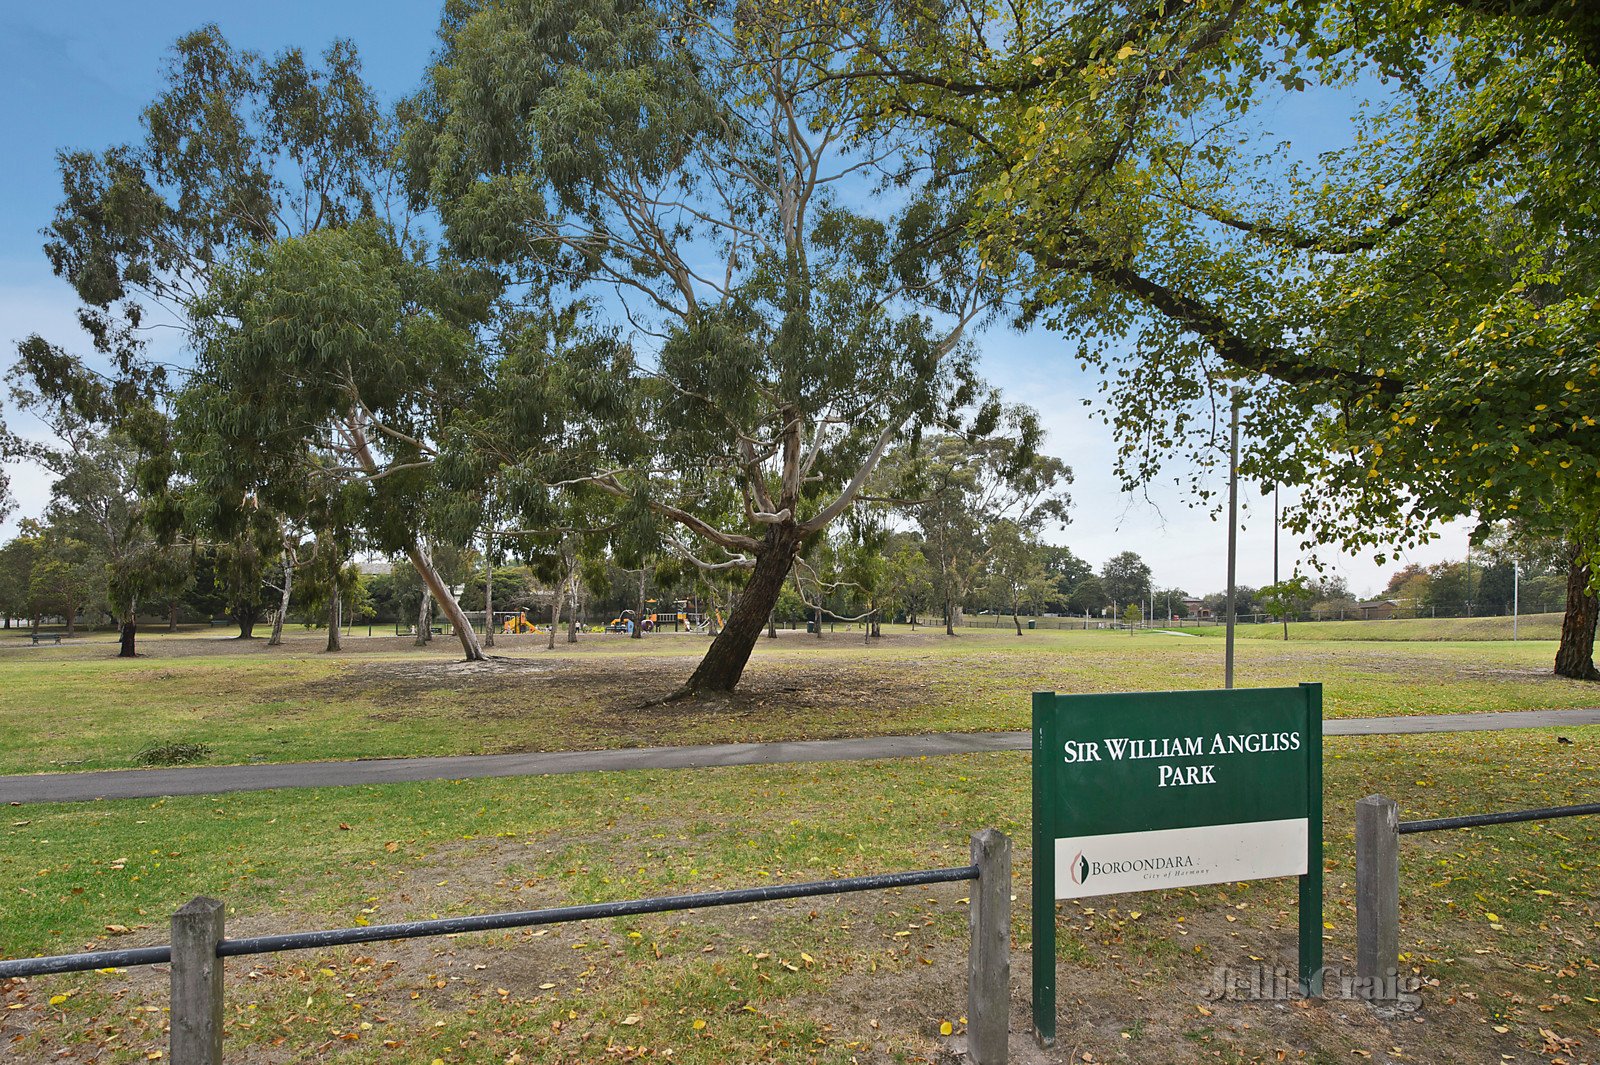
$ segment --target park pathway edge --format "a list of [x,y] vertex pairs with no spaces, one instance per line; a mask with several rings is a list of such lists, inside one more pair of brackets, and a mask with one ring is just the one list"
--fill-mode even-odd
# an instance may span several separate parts
[[[581,751],[425,757],[120,770],[0,776],[0,801],[10,805],[213,794],[285,788],[320,787],[635,770],[679,769],[940,756],[1031,749],[1029,731],[934,734]],[[1325,736],[1385,735],[1600,725],[1600,708],[1335,719],[1324,721]]]

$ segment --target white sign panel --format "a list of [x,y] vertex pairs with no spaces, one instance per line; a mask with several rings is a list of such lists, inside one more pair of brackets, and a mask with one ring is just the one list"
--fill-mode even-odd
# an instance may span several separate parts
[[1062,899],[1306,874],[1308,863],[1308,819],[1293,819],[1062,838],[1055,840],[1055,897]]

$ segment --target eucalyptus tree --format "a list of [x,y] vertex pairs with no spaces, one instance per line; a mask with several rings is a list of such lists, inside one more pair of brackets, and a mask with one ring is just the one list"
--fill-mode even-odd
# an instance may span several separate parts
[[992,527],[989,534],[994,547],[990,555],[987,573],[988,592],[1011,614],[1017,637],[1023,635],[1019,612],[1026,606],[1036,609],[1055,592],[1054,579],[1046,567],[1044,549],[1034,536],[1025,532],[1013,521],[1005,520]]
[[[363,380],[375,398],[349,387],[336,403],[338,352],[306,353],[306,332],[283,322],[271,364],[284,375],[261,392],[273,405],[253,412],[218,389],[264,381],[173,380],[147,344],[152,325],[176,325],[196,354],[201,374],[230,372],[227,344],[238,339],[235,303],[269,299],[247,286],[285,279],[299,263],[319,263],[325,284],[342,268],[331,258],[343,254],[383,275],[353,286],[341,307],[323,307],[318,324],[352,333],[329,315],[366,313],[352,305],[357,295],[382,301],[393,295],[384,272],[427,271],[401,200],[391,200],[394,124],[366,82],[353,44],[337,40],[315,62],[293,47],[271,57],[235,50],[213,24],[179,38],[164,73],[165,88],[143,112],[143,136],[101,152],[71,151],[60,154],[64,197],[47,232],[46,253],[81,299],[80,317],[106,365],[105,408],[122,418],[137,409],[140,438],[152,459],[151,482],[166,476],[168,533],[185,509],[217,519],[191,535],[223,541],[259,523],[268,500],[294,506],[294,480],[269,491],[259,478],[265,469],[293,480],[315,465],[318,478],[334,473],[410,481],[405,490],[373,491],[366,534],[410,556],[454,622],[461,612],[417,545],[425,477],[404,477],[437,443],[419,435],[412,443],[387,434],[398,424],[432,428],[452,400],[449,382],[395,380],[396,372],[429,373],[426,358],[397,358],[388,374]],[[82,361],[36,337],[23,344],[24,364],[58,395],[81,400],[96,394]],[[468,307],[483,308],[480,289],[447,266],[440,270],[432,312],[459,332]],[[290,280],[274,306],[282,313],[302,313],[295,301],[307,291]],[[298,387],[298,356],[314,360],[315,396]],[[159,415],[176,414],[178,391],[191,391],[183,426],[164,424]],[[334,543],[326,529],[314,529],[317,543],[344,559],[352,545]],[[420,401],[434,410],[372,413],[386,403]],[[406,495],[412,531],[401,531],[391,502]],[[469,627],[456,624],[468,658],[482,657]],[[252,431],[244,423],[257,413],[289,420]],[[432,329],[415,323],[390,340],[411,341]],[[249,449],[269,438],[280,454],[271,458]],[[431,334],[421,345],[431,355],[440,351]],[[335,437],[339,462],[324,462]],[[356,356],[376,357],[370,344]]]
[[453,626],[468,660],[484,658],[475,634],[431,557],[424,535],[430,522],[447,523],[453,507],[465,508],[474,526],[481,496],[461,499],[442,490],[432,472],[455,411],[487,382],[483,351],[472,328],[485,317],[496,286],[482,275],[444,260],[428,263],[394,231],[375,221],[249,246],[214,271],[207,297],[198,304],[198,347],[191,423],[235,458],[234,474],[245,491],[291,509],[307,477],[314,473],[345,483],[360,509],[357,523],[377,550],[405,553]]
[[[1536,509],[1570,537],[1572,596],[1556,671],[1593,678],[1594,586],[1600,554],[1600,450],[1591,431],[1600,389],[1593,370],[1600,193],[1591,154],[1600,130],[1594,5],[1575,0],[1523,5],[1477,0],[1338,0],[1309,6],[1251,0],[1153,5],[1032,0],[993,17],[986,5],[916,5],[896,24],[857,17],[852,83],[885,112],[925,121],[939,148],[966,162],[982,186],[968,234],[1026,295],[1027,313],[1081,338],[1075,355],[1107,376],[1107,414],[1121,442],[1120,470],[1130,486],[1150,481],[1174,451],[1190,451],[1204,469],[1220,461],[1215,418],[1232,393],[1245,396],[1246,473],[1310,487],[1285,520],[1312,541],[1375,549],[1429,538],[1442,520],[1465,515],[1492,522]],[[1292,148],[1254,123],[1264,101],[1283,108],[1297,92],[1368,93],[1382,79],[1376,102],[1359,113],[1352,147],[1294,165]]]
[[991,535],[991,530],[1002,526],[1014,535],[1031,536],[1051,525],[1066,524],[1072,471],[1059,459],[1037,453],[1040,431],[1034,412],[1016,406],[1006,411],[1003,425],[1012,431],[976,439],[959,433],[931,436],[893,454],[876,491],[916,527],[935,575],[935,585],[944,606],[946,635],[954,635],[960,609],[986,572],[993,554],[1006,540]]
[[437,57],[416,100],[404,155],[415,194],[438,207],[457,252],[505,268],[537,294],[572,291],[624,316],[629,328],[607,345],[595,340],[567,371],[575,440],[537,433],[518,463],[529,477],[614,498],[625,523],[650,515],[670,551],[707,572],[744,572],[738,604],[679,695],[733,689],[800,550],[846,513],[889,447],[924,424],[937,423],[971,394],[964,332],[996,296],[986,272],[953,238],[965,194],[958,177],[911,165],[911,146],[891,128],[866,145],[847,140],[861,122],[848,97],[814,75],[842,45],[835,27],[808,4],[526,3],[463,0],[449,5]]

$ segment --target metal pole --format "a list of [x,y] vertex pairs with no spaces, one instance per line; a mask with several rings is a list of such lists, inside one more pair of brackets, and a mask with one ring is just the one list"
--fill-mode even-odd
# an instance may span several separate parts
[[1227,578],[1227,624],[1225,642],[1225,675],[1224,688],[1231,689],[1234,685],[1234,652],[1236,613],[1237,496],[1238,437],[1239,395],[1236,390],[1232,396],[1230,427],[1230,469],[1228,515]]
[[1513,619],[1513,639],[1515,642],[1518,638],[1519,604],[1520,564],[1515,559],[1513,564],[1514,576]]

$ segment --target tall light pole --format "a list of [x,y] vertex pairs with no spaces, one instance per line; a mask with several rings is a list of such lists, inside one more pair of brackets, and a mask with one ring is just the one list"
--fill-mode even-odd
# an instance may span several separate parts
[[1236,388],[1232,394],[1230,426],[1230,467],[1228,517],[1227,579],[1225,657],[1225,689],[1232,689],[1234,685],[1234,654],[1236,610],[1237,503],[1238,473],[1238,429],[1240,397]]
[[1513,608],[1513,639],[1515,642],[1518,638],[1519,604],[1520,564],[1515,559],[1513,563],[1514,583]]

